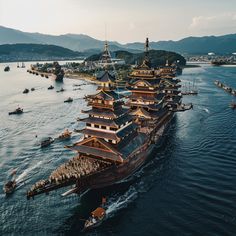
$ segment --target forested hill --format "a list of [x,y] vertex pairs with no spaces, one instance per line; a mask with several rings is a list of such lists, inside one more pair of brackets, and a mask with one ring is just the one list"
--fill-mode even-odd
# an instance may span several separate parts
[[69,49],[58,46],[53,45],[31,44],[3,44],[5,45],[0,45],[0,61],[15,61],[20,60],[24,61],[31,60],[41,60],[56,59],[60,59],[77,58],[84,55],[81,54],[81,53],[73,51]]
[[[161,50],[151,50],[149,51],[149,55],[151,62],[152,66],[154,67],[162,65],[165,65],[167,59],[169,63],[172,63],[178,61],[180,65],[185,65],[186,63],[186,61],[184,57],[179,54],[174,52],[170,52]],[[131,64],[140,63],[143,59],[145,55],[143,54],[145,53],[133,53],[125,51],[116,51],[112,53],[113,57],[119,59],[123,59],[126,63],[127,64]],[[91,56],[86,59],[88,61],[95,61],[100,59],[102,54],[96,54]]]

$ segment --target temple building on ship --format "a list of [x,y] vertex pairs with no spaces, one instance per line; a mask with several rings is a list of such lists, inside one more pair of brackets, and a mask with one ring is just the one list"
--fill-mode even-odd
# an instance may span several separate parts
[[164,67],[157,68],[159,69],[156,72],[156,76],[161,79],[161,83],[163,87],[163,89],[162,91],[165,95],[165,99],[167,103],[168,108],[171,110],[176,110],[182,103],[182,97],[180,89],[182,85],[178,84],[182,81],[179,79],[175,78],[176,74],[176,68],[172,66],[170,66],[168,61],[167,59],[166,64]]
[[82,120],[86,125],[85,129],[81,131],[84,135],[84,140],[74,145],[71,149],[77,151],[81,154],[88,156],[92,156],[97,159],[102,159],[117,162],[123,162],[125,158],[121,153],[130,140],[137,136],[137,125],[133,124],[132,117],[129,113],[129,110],[122,107],[124,103],[122,97],[115,92],[115,77],[111,75],[108,71],[105,71],[103,75],[97,78],[101,85],[98,87],[99,91],[97,94],[87,96],[88,105],[92,107],[89,111],[82,111],[90,116]]

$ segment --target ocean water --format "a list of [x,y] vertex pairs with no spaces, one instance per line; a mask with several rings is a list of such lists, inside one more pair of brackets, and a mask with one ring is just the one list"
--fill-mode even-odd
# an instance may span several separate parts
[[[14,62],[9,73],[3,72],[5,64],[0,64],[0,213],[0,235],[82,235],[81,231],[84,221],[92,210],[99,206],[102,196],[106,196],[108,201],[107,219],[100,227],[83,235],[126,235],[195,236],[201,235],[208,236],[231,236],[236,235],[236,113],[227,106],[235,98],[215,86],[213,82],[217,79],[236,88],[236,67],[213,67],[203,64],[201,68],[186,68],[180,78],[183,83],[195,80],[199,90],[199,96],[184,96],[184,103],[192,102],[194,106],[193,110],[177,114],[168,131],[163,138],[163,144],[150,156],[149,161],[135,174],[125,182],[108,188],[89,192],[82,196],[73,195],[65,197],[60,195],[68,189],[58,190],[47,195],[36,196],[34,200],[26,200],[26,192],[34,182],[47,177],[51,171],[74,155],[71,151],[64,149],[64,145],[73,143],[80,138],[80,134],[74,134],[71,140],[66,142],[55,142],[49,147],[42,150],[39,145],[42,138],[50,136],[56,137],[66,128],[72,130],[82,127],[75,119],[81,115],[81,109],[86,109],[86,104],[83,99],[84,95],[94,93],[96,89],[94,85],[81,81],[68,79],[62,84],[55,84],[49,79],[29,74],[24,69],[18,68]],[[11,171],[17,167],[17,177],[18,187],[14,194],[7,198],[1,190],[5,182],[9,179]],[[8,112],[15,109],[19,105],[24,109],[25,113],[18,116],[9,116]],[[23,89],[33,87],[37,90],[22,95]],[[74,99],[73,103],[69,104],[62,102],[71,95]],[[64,93],[55,93],[62,87],[66,89]],[[75,84],[81,84],[81,90],[75,90]],[[56,86],[54,90],[46,90],[52,84]]]

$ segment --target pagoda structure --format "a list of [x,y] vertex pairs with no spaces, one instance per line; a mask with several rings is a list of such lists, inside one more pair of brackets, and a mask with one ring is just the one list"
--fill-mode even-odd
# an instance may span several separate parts
[[70,190],[78,193],[91,188],[98,188],[104,186],[111,185],[127,177],[137,169],[144,161],[150,151],[149,146],[150,142],[149,138],[146,134],[137,132],[137,124],[133,123],[133,118],[129,113],[129,109],[123,107],[123,101],[121,96],[115,92],[115,77],[111,75],[107,70],[101,76],[97,78],[100,84],[98,91],[95,95],[86,96],[86,99],[91,109],[82,112],[88,115],[86,118],[79,120],[84,122],[85,127],[81,132],[83,135],[83,140],[75,143],[71,146],[66,147],[78,153],[75,157],[62,165],[52,172],[48,179],[39,181],[28,191],[27,195],[28,199],[42,193],[46,193],[59,188],[67,186],[76,185],[75,189]]
[[165,99],[167,103],[168,108],[171,110],[175,110],[180,106],[182,102],[182,98],[181,91],[179,90],[181,87],[181,85],[179,84],[181,81],[182,80],[178,79],[175,78],[176,74],[176,68],[172,66],[170,66],[168,60],[167,60],[165,66],[159,68],[156,72],[157,77],[161,79],[161,83],[163,87],[162,93],[163,92],[165,95]]
[[84,135],[84,140],[81,142],[75,144],[72,149],[77,151],[81,154],[93,157],[93,158],[107,160],[114,162],[123,162],[123,158],[120,152],[120,147],[124,146],[128,141],[136,132],[136,125],[132,121],[132,116],[128,114],[128,109],[123,108],[123,97],[115,92],[116,84],[116,78],[107,71],[105,71],[102,76],[98,77],[97,80],[101,84],[98,88],[99,92],[96,94],[87,96],[86,99],[88,101],[88,105],[92,107],[89,111],[82,111],[89,116],[81,121],[86,122],[86,127],[82,132]]
[[111,55],[109,49],[108,43],[109,42],[105,41],[104,49],[100,59],[98,63],[99,66],[105,68],[110,65],[112,65],[112,60]]
[[153,132],[153,128],[158,129],[158,128],[170,114],[165,99],[165,94],[163,93],[164,87],[161,82],[161,78],[156,75],[156,69],[151,68],[151,64],[149,58],[149,42],[147,37],[145,47],[145,56],[143,61],[140,65],[135,68],[129,76],[129,81],[127,89],[131,91],[132,93],[127,104],[130,108],[130,114],[134,116],[137,124],[139,124],[140,131],[148,132]]

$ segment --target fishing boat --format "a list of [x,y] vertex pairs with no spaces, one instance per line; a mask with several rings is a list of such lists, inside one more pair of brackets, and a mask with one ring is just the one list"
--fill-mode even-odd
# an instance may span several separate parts
[[62,92],[64,92],[66,90],[62,88],[61,89],[57,91],[57,93]]
[[11,181],[13,180],[9,181],[5,184],[3,189],[5,193],[5,194],[9,194],[13,193],[16,187],[16,181],[15,180]]
[[9,72],[10,71],[10,67],[8,66],[7,65],[4,69],[4,72]]
[[72,138],[71,137],[72,132],[71,132],[67,129],[60,135],[59,135],[58,139],[63,140]]
[[14,177],[16,175],[16,171],[18,170],[14,169],[11,174],[12,178],[13,176],[12,180],[8,181],[4,186],[3,189],[6,195],[8,195],[14,192],[15,189],[17,185],[16,181]]
[[82,231],[84,232],[97,227],[102,224],[102,223],[106,217],[106,210],[104,209],[105,208],[100,207],[96,208],[92,213],[91,211],[91,215],[85,222],[84,227]]
[[41,142],[41,148],[47,147],[48,146],[55,141],[54,140],[52,137],[49,137],[45,139]]
[[23,94],[25,94],[29,93],[29,89],[25,88],[27,89],[24,89]]
[[[185,91],[182,91],[181,94],[184,95],[198,95],[198,91],[195,85],[195,81],[194,80],[192,87],[191,86],[189,81],[189,84],[188,89],[186,85],[183,87],[185,87]],[[217,83],[216,81],[215,83]]]
[[235,109],[236,109],[236,101],[235,103],[234,101],[230,103],[229,106],[230,108]]
[[18,114],[22,114],[23,113],[23,109],[19,107],[14,111],[13,112],[9,112],[9,115]]
[[65,103],[69,103],[73,102],[73,98],[70,97],[63,102]]
[[50,90],[54,89],[54,88],[51,84],[48,88],[48,90]]

